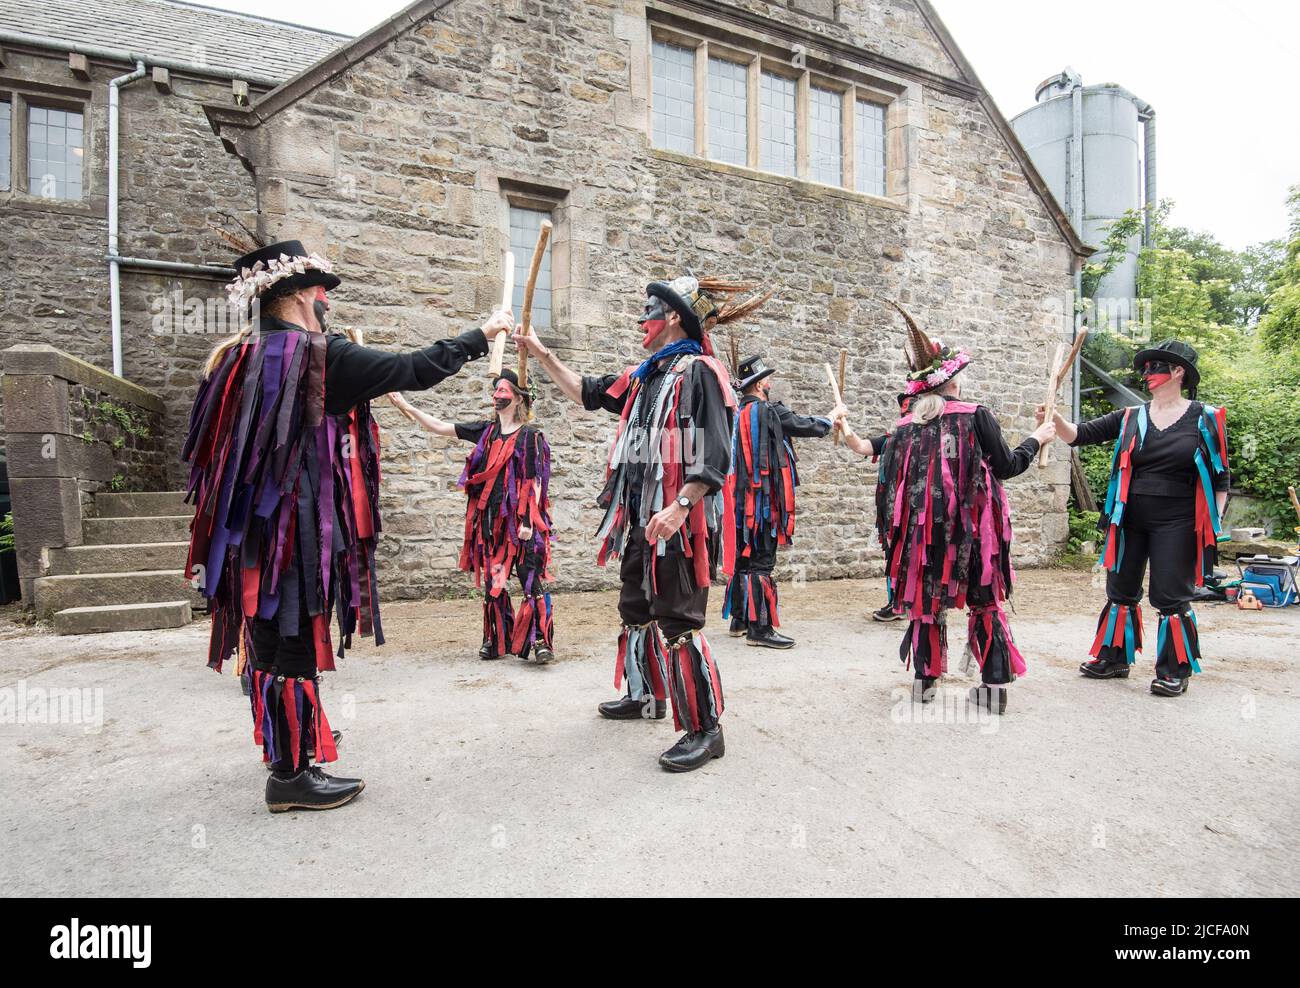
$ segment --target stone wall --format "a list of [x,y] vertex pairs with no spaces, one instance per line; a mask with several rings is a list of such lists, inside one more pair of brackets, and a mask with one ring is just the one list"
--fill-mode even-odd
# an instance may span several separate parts
[[154,394],[46,344],[17,344],[0,353],[4,401],[8,408],[4,436],[13,509],[16,547],[23,598],[29,601],[32,580],[45,573],[47,549],[82,544],[82,518],[94,515],[93,496],[98,491],[162,490],[166,475],[163,437],[164,403]]
[[[17,191],[0,194],[0,327],[5,343],[50,343],[100,368],[112,370],[107,255],[107,81],[130,70],[125,64],[91,61],[87,81],[70,73],[66,54],[6,48],[3,89],[85,101],[87,163],[84,199],[77,202],[43,200]],[[121,89],[120,252],[125,256],[198,263],[228,263],[233,254],[207,228],[229,211],[251,223],[256,201],[252,179],[237,159],[224,152],[201,108],[205,102],[232,103],[230,83],[171,74],[171,92],[160,92],[148,77]],[[166,486],[180,483],[183,468],[178,459],[187,408],[197,380],[197,367],[214,342],[209,325],[181,333],[156,333],[155,318],[179,289],[184,299],[205,299],[219,295],[219,282],[206,277],[173,277],[126,268],[122,269],[123,375],[165,397]]]
[[[818,4],[729,4],[913,65],[920,71],[898,81],[903,123],[891,152],[906,171],[900,194],[885,200],[650,149],[648,104],[646,3],[460,0],[256,125],[222,129],[255,167],[268,234],[298,237],[335,259],[345,284],[335,294],[335,324],[356,323],[377,346],[410,348],[474,325],[497,303],[504,238],[503,205],[511,195],[555,201],[556,325],[546,336],[567,362],[584,373],[615,371],[639,358],[635,321],[646,281],[683,270],[773,281],[779,296],[741,332],[741,350],[766,353],[779,370],[778,391],[796,411],[818,414],[830,407],[822,364],[850,351],[847,396],[860,432],[890,427],[904,370],[901,325],[877,299],[899,297],[932,333],[972,348],[977,362],[964,376],[965,395],[990,404],[1014,443],[1030,429],[1072,264],[1071,249],[970,87],[929,78],[928,72],[955,78],[956,70],[912,3],[860,0],[832,5],[831,19],[793,10]],[[454,486],[466,448],[452,441],[428,439],[383,405],[385,537],[381,548],[386,593],[405,596],[464,591],[469,582],[455,570],[464,501]],[[823,578],[878,571],[880,550],[872,548],[874,469],[827,442],[801,444],[801,513],[797,545],[782,557],[785,573]],[[556,579],[561,588],[608,586],[616,574],[593,567],[596,494],[613,419],[574,409],[544,380],[536,413],[555,451]],[[1068,473],[1059,465],[1012,480],[1020,563],[1043,562],[1064,537]],[[466,420],[487,414],[486,367],[477,366],[412,401],[446,419]]]

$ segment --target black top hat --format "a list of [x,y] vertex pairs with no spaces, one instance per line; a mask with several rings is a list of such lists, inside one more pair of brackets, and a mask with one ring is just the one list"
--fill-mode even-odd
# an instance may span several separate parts
[[758,382],[775,373],[775,368],[768,367],[761,356],[752,356],[742,360],[737,370],[741,380],[737,389],[742,392]]
[[1198,353],[1192,346],[1181,341],[1170,339],[1155,346],[1140,350],[1134,357],[1133,366],[1140,374],[1144,365],[1149,362],[1164,362],[1185,368],[1184,382],[1191,397],[1196,397],[1200,374],[1197,367]]
[[660,298],[678,313],[681,318],[683,327],[689,337],[698,341],[702,339],[705,321],[717,314],[717,306],[709,294],[701,289],[698,279],[690,275],[678,277],[670,282],[655,282],[647,286],[647,295]]
[[492,377],[494,382],[504,379],[517,389],[519,388],[519,380],[516,372],[507,368],[505,368]]
[[254,270],[260,262],[263,270],[300,258],[304,260],[304,270],[275,280],[272,287],[277,295],[309,287],[324,286],[328,291],[338,287],[342,280],[328,269],[328,263],[321,258],[306,251],[300,241],[290,240],[268,245],[246,254],[234,262],[234,272],[237,279],[245,278],[245,272]]

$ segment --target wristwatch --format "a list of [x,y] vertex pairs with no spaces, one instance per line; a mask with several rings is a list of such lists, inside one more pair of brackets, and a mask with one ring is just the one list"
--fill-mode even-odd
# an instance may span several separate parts
[[693,505],[689,498],[684,495],[679,495],[676,499],[676,504],[684,509],[689,510]]

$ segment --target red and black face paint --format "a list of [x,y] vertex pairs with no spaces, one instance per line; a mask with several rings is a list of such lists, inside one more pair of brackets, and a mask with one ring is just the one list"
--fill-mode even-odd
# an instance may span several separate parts
[[329,304],[326,289],[322,286],[317,286],[315,297],[313,303],[313,310],[322,333],[327,332],[326,315],[329,309]]
[[638,320],[644,331],[642,346],[649,349],[651,343],[665,330],[668,315],[663,300],[656,296],[649,296],[646,300],[643,313]]
[[495,409],[499,412],[504,411],[511,403],[515,398],[515,393],[511,384],[507,379],[501,378],[496,382],[496,386],[492,396]]
[[1169,363],[1161,361],[1149,361],[1142,367],[1142,375],[1148,390],[1154,390],[1172,379],[1172,368]]

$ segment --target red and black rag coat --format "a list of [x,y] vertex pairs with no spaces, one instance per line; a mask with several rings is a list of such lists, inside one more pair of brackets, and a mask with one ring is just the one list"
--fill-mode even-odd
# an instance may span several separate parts
[[374,548],[381,528],[378,506],[380,476],[378,431],[367,402],[392,390],[424,390],[458,371],[466,361],[485,355],[489,346],[481,330],[474,330],[414,352],[392,353],[359,346],[342,335],[314,333],[272,317],[262,317],[255,332],[227,351],[214,371],[202,381],[192,410],[183,455],[191,470],[187,497],[196,506],[185,573],[210,602],[213,618],[208,664],[218,671],[237,646],[243,626],[255,620],[274,622],[280,636],[311,636],[319,670],[334,669],[330,614],[336,614],[341,635],[340,656],[357,629],[381,642]]
[[[476,585],[486,585],[490,596],[501,592],[517,563],[525,594],[542,591],[534,583],[549,579],[552,528],[549,499],[551,456],[549,446],[541,429],[527,424],[506,435],[502,432],[499,420],[455,424],[457,438],[476,443],[467,458],[459,483],[468,497],[460,569],[475,573]],[[520,537],[520,528],[532,529],[527,540]]]

